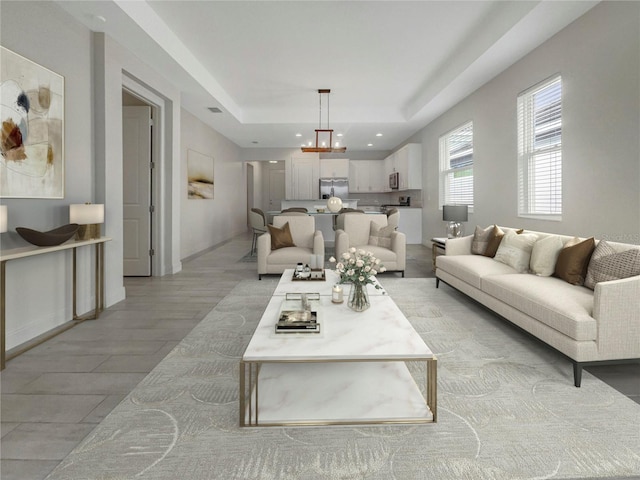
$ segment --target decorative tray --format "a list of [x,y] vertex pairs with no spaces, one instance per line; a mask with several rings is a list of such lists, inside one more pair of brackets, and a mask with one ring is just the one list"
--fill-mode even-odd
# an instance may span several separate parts
[[295,269],[292,277],[292,281],[326,281],[325,269],[312,269],[308,277],[306,276],[302,276],[303,272],[297,272]]

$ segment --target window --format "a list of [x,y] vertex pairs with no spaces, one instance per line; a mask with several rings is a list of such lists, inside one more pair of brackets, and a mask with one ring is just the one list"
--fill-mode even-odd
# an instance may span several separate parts
[[561,96],[562,92],[561,77],[557,76],[532,88],[518,96],[518,180],[519,184],[518,215],[560,220],[562,212],[562,120],[561,116],[562,110]]
[[473,123],[470,122],[440,137],[439,143],[440,171],[440,205],[468,205],[471,210],[474,202],[473,183]]

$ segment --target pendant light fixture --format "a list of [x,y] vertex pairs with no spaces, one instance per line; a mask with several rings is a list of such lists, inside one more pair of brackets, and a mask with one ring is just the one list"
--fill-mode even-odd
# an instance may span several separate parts
[[[331,91],[330,89],[318,89],[319,99],[319,128],[315,130],[315,146],[302,146],[302,152],[337,153],[342,153],[346,151],[346,147],[340,147],[333,144],[333,131],[329,126],[329,95]],[[327,110],[326,119],[326,129],[322,128],[322,95],[326,95]]]

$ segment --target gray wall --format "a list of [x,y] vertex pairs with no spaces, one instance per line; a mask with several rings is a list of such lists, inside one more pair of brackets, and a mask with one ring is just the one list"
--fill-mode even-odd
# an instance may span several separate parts
[[[182,108],[181,115],[181,178],[185,179],[181,186],[181,258],[185,258],[206,249],[231,237],[246,231],[246,200],[245,175],[242,163],[238,161],[239,147]],[[187,161],[189,149],[214,158],[214,200],[188,200],[187,195]]]
[[[445,227],[438,205],[438,140],[441,135],[471,119],[474,123],[474,140],[475,210],[466,226],[466,233],[472,233],[475,225],[485,226],[494,223],[533,230],[609,239],[631,243],[640,243],[640,2],[603,2],[434,121],[409,140],[423,143],[423,180],[426,190],[423,194],[424,243],[434,236],[444,236]],[[517,217],[517,150],[516,97],[521,92],[558,72],[563,77],[563,213],[561,222],[535,220]]]
[[[65,127],[64,131],[65,181],[65,199],[2,199],[2,204],[8,205],[9,231],[0,236],[2,250],[29,245],[15,233],[15,228],[22,226],[44,231],[69,223],[69,203],[95,202],[93,120],[91,32],[73,20],[53,2],[5,2],[1,4],[0,43],[5,47],[63,76],[65,81]],[[6,269],[6,347],[11,348],[72,318],[72,291],[71,252],[67,251],[7,262]],[[78,280],[78,313],[82,314],[93,306],[91,263],[92,248],[85,247],[78,250],[79,275]]]
[[[29,245],[13,231],[19,225],[44,231],[68,223],[68,204],[88,201],[105,204],[104,234],[112,239],[105,247],[106,274],[105,283],[106,305],[111,305],[125,298],[122,270],[122,84],[133,79],[164,102],[164,113],[159,120],[163,127],[162,148],[163,156],[158,167],[159,201],[156,205],[160,267],[156,272],[162,274],[179,272],[181,268],[181,238],[184,234],[181,222],[186,175],[182,162],[180,93],[171,82],[104,34],[93,34],[53,2],[1,2],[0,44],[65,77],[65,198],[60,200],[2,199],[9,211],[9,232],[0,236],[2,250]],[[72,317],[70,253],[61,252],[7,262],[6,290],[7,335],[6,346],[10,349],[68,321]],[[197,222],[187,206],[186,216],[191,233],[198,243],[189,245],[190,249],[201,250],[227,239],[246,229],[246,205],[244,187],[243,164],[238,161],[238,147],[209,128],[198,128],[187,115],[187,122],[194,127],[185,136],[188,145],[211,146],[218,161],[216,172],[222,186],[219,198],[214,201],[220,228],[212,229],[212,220]],[[78,250],[78,313],[82,314],[94,306],[92,248]]]

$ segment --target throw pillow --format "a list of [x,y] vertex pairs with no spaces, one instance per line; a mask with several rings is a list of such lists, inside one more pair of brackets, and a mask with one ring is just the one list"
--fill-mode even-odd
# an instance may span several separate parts
[[473,241],[472,239],[471,254],[484,255],[488,245],[490,236],[491,236],[494,226],[490,226],[484,229],[483,230],[480,226],[476,226]]
[[610,244],[603,240],[599,242],[592,255],[588,266],[586,279],[584,285],[591,289],[595,289],[595,283],[626,278],[633,276],[640,275],[640,248],[633,248],[622,251],[616,251]]
[[382,247],[387,248],[391,248],[391,234],[396,228],[392,225],[383,226],[372,221],[371,223],[369,241],[369,245]]
[[561,238],[554,235],[552,235],[536,241],[532,250],[530,262],[530,270],[535,274],[539,276],[550,276],[554,273],[557,259],[563,247],[563,242]]
[[577,237],[568,241],[560,252],[555,267],[554,276],[562,279],[571,284],[578,285],[583,285],[585,279],[590,258],[595,248],[595,241],[593,237],[587,239],[582,241]]
[[508,231],[504,235],[494,258],[495,260],[510,266],[520,273],[524,273],[528,272],[531,253],[534,245],[537,239],[537,235],[533,234],[518,234],[514,231]]
[[295,246],[290,231],[289,222],[286,222],[281,229],[272,225],[267,225],[267,227],[271,236],[271,249],[274,250],[286,247],[291,247]]
[[487,246],[483,255],[489,257],[494,257],[497,251],[502,239],[504,235],[504,231],[500,229],[497,225],[494,225],[488,240]]

